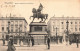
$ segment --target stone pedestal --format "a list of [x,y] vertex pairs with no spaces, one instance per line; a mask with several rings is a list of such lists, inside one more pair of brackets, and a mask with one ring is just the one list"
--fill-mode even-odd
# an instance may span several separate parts
[[47,24],[45,22],[43,23],[37,22],[33,22],[31,23],[30,24],[30,30],[29,35],[34,38],[34,44],[42,44],[46,43],[46,40],[48,39],[46,39],[48,35],[47,30],[46,32],[47,28]]

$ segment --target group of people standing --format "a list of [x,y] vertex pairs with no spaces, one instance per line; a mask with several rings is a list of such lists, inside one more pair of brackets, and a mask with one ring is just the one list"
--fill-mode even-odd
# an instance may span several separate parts
[[28,44],[29,48],[31,46],[29,45],[34,46],[34,38],[32,36],[31,39],[28,39]]

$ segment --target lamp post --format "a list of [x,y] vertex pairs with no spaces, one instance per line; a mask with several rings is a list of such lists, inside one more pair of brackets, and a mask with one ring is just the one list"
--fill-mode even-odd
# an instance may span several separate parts
[[69,42],[69,34],[68,27],[69,23],[67,19],[66,25],[67,23],[67,28],[66,26],[67,32],[67,42]]
[[5,45],[5,38],[4,31],[4,27],[2,27],[2,34],[3,46]]
[[9,27],[10,25],[10,21],[8,21],[8,33],[7,37],[8,35],[8,41],[9,39],[9,35],[10,31]]
[[10,33],[9,29],[10,23],[10,21],[8,21],[8,35]]
[[69,24],[68,19],[66,23],[67,23],[67,36],[69,32],[68,31],[68,26]]
[[21,31],[20,33],[20,28],[19,26],[19,30],[18,39],[18,44],[19,46],[21,42],[20,41],[20,35]]
[[56,26],[56,35],[57,45],[58,43],[57,31],[58,28]]

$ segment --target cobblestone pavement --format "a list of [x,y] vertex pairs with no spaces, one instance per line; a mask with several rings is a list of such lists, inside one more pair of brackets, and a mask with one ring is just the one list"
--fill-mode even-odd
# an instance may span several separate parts
[[[58,44],[60,45],[55,44],[51,44],[50,49],[47,49],[47,45],[36,45],[32,47],[22,46],[16,46],[16,51],[80,51],[80,47],[78,48],[76,48],[76,44],[68,45],[62,45]],[[0,46],[0,51],[6,51],[7,50],[7,46]],[[80,46],[80,45],[79,44],[79,46]]]

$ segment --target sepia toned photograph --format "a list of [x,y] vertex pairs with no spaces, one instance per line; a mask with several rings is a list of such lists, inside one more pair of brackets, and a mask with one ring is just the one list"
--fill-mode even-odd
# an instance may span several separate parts
[[80,51],[80,0],[0,0],[0,51]]

